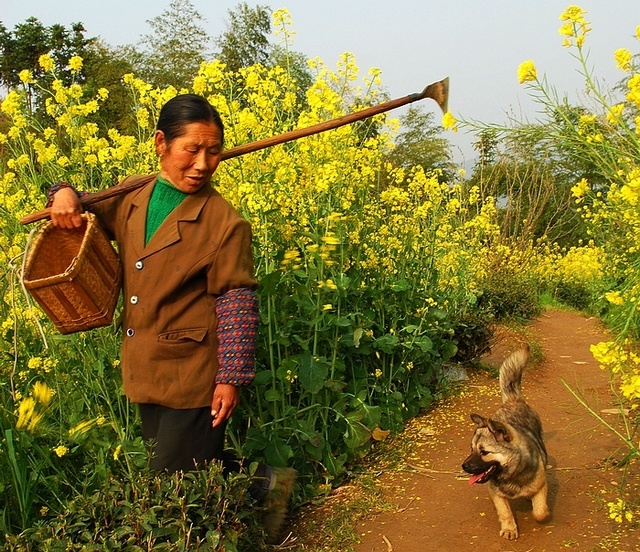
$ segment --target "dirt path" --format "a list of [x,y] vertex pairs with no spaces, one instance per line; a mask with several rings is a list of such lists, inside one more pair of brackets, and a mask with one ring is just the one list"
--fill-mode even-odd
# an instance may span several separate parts
[[[550,505],[553,517],[547,523],[539,524],[532,519],[530,502],[517,502],[514,509],[520,532],[520,539],[510,542],[499,537],[499,524],[485,485],[469,486],[461,474],[460,464],[467,454],[474,425],[469,418],[470,411],[489,416],[499,405],[497,380],[483,373],[473,373],[465,392],[412,423],[408,431],[416,447],[405,457],[402,470],[381,474],[379,482],[392,509],[360,523],[357,530],[362,542],[354,547],[356,552],[428,552],[432,551],[535,552],[565,550],[604,550],[631,551],[640,550],[640,530],[621,529],[608,515],[607,502],[615,500],[623,472],[610,461],[620,456],[620,442],[588,413],[563,385],[562,380],[581,393],[609,421],[615,424],[617,415],[606,411],[611,408],[611,396],[607,374],[600,370],[590,353],[589,345],[607,339],[597,321],[571,313],[553,311],[543,315],[532,325],[531,332],[543,349],[544,361],[526,370],[523,380],[524,395],[542,418],[549,458]],[[511,339],[503,339],[486,362],[497,366],[516,345]],[[636,464],[627,478],[627,491],[633,496],[639,493],[640,471]]]

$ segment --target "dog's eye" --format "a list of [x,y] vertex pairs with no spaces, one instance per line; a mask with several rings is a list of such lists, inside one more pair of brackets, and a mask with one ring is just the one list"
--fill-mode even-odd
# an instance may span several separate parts
[[483,457],[489,454],[489,451],[483,450],[481,452],[480,450],[480,455]]

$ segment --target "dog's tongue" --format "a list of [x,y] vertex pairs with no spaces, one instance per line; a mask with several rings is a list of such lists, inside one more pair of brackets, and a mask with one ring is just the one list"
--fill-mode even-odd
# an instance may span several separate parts
[[473,485],[485,475],[484,473],[479,473],[481,474],[477,474],[471,475],[468,481],[469,486],[470,485]]

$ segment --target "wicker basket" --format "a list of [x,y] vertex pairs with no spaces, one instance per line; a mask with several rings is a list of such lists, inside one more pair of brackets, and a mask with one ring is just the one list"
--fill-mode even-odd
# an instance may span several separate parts
[[57,229],[50,221],[39,231],[27,256],[23,280],[26,288],[62,334],[87,330],[111,324],[120,289],[121,277],[121,263],[118,255],[93,214],[83,213],[84,225],[76,230]]

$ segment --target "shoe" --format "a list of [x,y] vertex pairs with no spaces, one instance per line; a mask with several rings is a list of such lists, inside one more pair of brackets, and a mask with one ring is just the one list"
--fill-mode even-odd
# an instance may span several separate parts
[[278,544],[281,538],[281,535],[287,515],[289,502],[291,498],[297,475],[296,469],[290,468],[280,468],[268,466],[269,487],[262,505],[265,511],[262,518],[262,524],[267,537],[267,544]]

